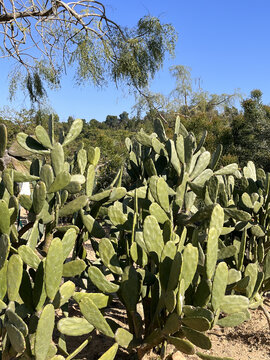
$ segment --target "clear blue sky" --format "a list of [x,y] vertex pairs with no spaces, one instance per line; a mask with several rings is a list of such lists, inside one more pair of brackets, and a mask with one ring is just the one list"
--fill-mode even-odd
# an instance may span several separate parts
[[[162,70],[157,75],[152,85],[152,90],[167,93],[173,88],[174,82],[168,72],[169,66],[182,64],[192,67],[192,77],[200,77],[202,81],[202,87],[211,93],[232,93],[236,89],[240,89],[243,94],[247,96],[253,88],[260,88],[264,94],[263,99],[266,104],[270,103],[270,25],[269,21],[270,7],[270,0],[229,0],[225,1],[213,0],[140,0],[136,1],[118,0],[105,0],[104,3],[108,5],[107,14],[121,25],[133,26],[141,16],[149,14],[160,17],[162,22],[172,24],[178,33],[179,37],[176,49],[176,59],[166,61]],[[72,81],[72,73],[63,78],[61,90],[48,92],[50,105],[59,115],[61,120],[65,121],[69,115],[89,119],[94,118],[103,122],[108,114],[117,115],[124,111],[130,112],[134,102],[134,97],[129,95],[128,90],[118,90],[111,84],[108,88],[101,90],[97,89],[92,86],[75,87]],[[8,102],[7,79],[9,68],[9,63],[2,61],[1,66],[2,81],[0,87],[1,93],[0,108],[6,105],[18,108],[28,106],[22,95],[18,95],[16,101],[12,103]]]

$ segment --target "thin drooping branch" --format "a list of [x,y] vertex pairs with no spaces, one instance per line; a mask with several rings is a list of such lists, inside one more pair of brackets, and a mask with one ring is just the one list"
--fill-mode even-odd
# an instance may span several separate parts
[[[35,0],[0,0],[0,37],[2,36],[2,46],[0,46],[0,58],[9,57],[13,58],[26,68],[27,70],[31,69],[32,64],[30,60],[33,59],[38,60],[40,52],[43,57],[53,68],[54,73],[58,71],[53,66],[56,62],[57,51],[63,52],[69,50],[74,45],[73,38],[77,36],[83,31],[85,36],[91,35],[95,39],[100,40],[104,47],[106,47],[106,39],[110,40],[108,33],[112,30],[117,30],[120,35],[125,40],[125,35],[121,28],[113,21],[106,16],[105,7],[101,2],[92,0],[83,0],[67,2],[60,0],[49,0],[42,2]],[[65,56],[62,56],[62,66],[65,67]]]

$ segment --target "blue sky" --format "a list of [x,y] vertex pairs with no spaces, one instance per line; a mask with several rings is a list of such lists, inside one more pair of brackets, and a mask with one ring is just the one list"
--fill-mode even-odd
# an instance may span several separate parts
[[[173,60],[167,59],[162,70],[156,76],[151,86],[152,90],[168,94],[175,84],[167,69],[172,65],[186,65],[192,67],[192,77],[201,79],[203,89],[213,93],[231,93],[238,88],[246,97],[254,87],[261,89],[264,95],[263,99],[266,104],[270,103],[270,24],[269,20],[270,0],[260,0],[256,2],[249,0],[229,0],[225,1],[213,0],[140,0],[136,1],[118,0],[105,0],[104,3],[108,5],[107,14],[121,25],[133,26],[141,16],[149,14],[160,17],[162,22],[172,24],[178,33],[179,37],[176,49],[176,56]],[[69,115],[89,120],[93,118],[103,122],[108,114],[118,115],[124,111],[130,112],[134,102],[134,97],[130,95],[128,89],[122,89],[117,90],[113,84],[102,90],[90,86],[76,87],[72,81],[72,72],[67,76],[63,78],[61,91],[48,91],[50,105],[59,115],[61,120],[65,121]],[[10,62],[1,60],[1,67],[2,81],[0,85],[1,94],[0,101],[0,108],[6,105],[18,108],[29,106],[27,102],[20,92],[13,103],[8,102],[7,78],[10,67]]]

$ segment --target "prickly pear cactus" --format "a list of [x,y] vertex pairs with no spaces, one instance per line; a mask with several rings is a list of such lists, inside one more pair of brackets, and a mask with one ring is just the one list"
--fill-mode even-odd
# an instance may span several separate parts
[[[18,356],[26,358],[49,359],[54,358],[59,350],[67,356],[65,341],[65,335],[73,334],[75,325],[75,335],[79,324],[67,315],[68,303],[72,297],[76,298],[74,278],[80,276],[86,269],[86,262],[78,257],[78,246],[85,233],[96,234],[98,226],[93,218],[92,228],[83,226],[79,213],[88,207],[94,186],[95,169],[98,159],[95,157],[95,165],[88,161],[82,163],[82,156],[78,156],[81,174],[74,174],[69,163],[65,161],[64,148],[79,135],[82,127],[82,120],[75,120],[62,143],[55,141],[53,131],[53,119],[50,119],[49,135],[42,126],[37,126],[34,137],[21,133],[16,137],[20,146],[38,158],[34,158],[28,172],[21,172],[11,167],[2,166],[0,178],[0,283],[1,352],[2,357],[8,359]],[[57,346],[52,340],[55,327],[55,310],[62,312],[65,320],[58,325],[62,336]],[[0,125],[1,146],[0,151],[1,163],[5,164],[6,128]],[[90,300],[95,303],[98,310],[106,306],[109,298],[102,294],[95,294]],[[17,185],[23,182],[30,182],[31,195],[18,194]],[[80,334],[88,334],[96,327],[87,322],[80,325]],[[22,208],[28,212],[28,223],[21,225],[19,215]],[[62,220],[71,216],[71,223],[62,225]],[[81,226],[75,226],[77,217]]]

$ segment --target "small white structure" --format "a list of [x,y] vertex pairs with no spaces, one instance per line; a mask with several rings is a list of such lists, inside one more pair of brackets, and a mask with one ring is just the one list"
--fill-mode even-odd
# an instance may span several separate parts
[[29,195],[29,196],[31,195],[30,184],[29,182],[23,182],[22,185],[20,192],[21,195]]

